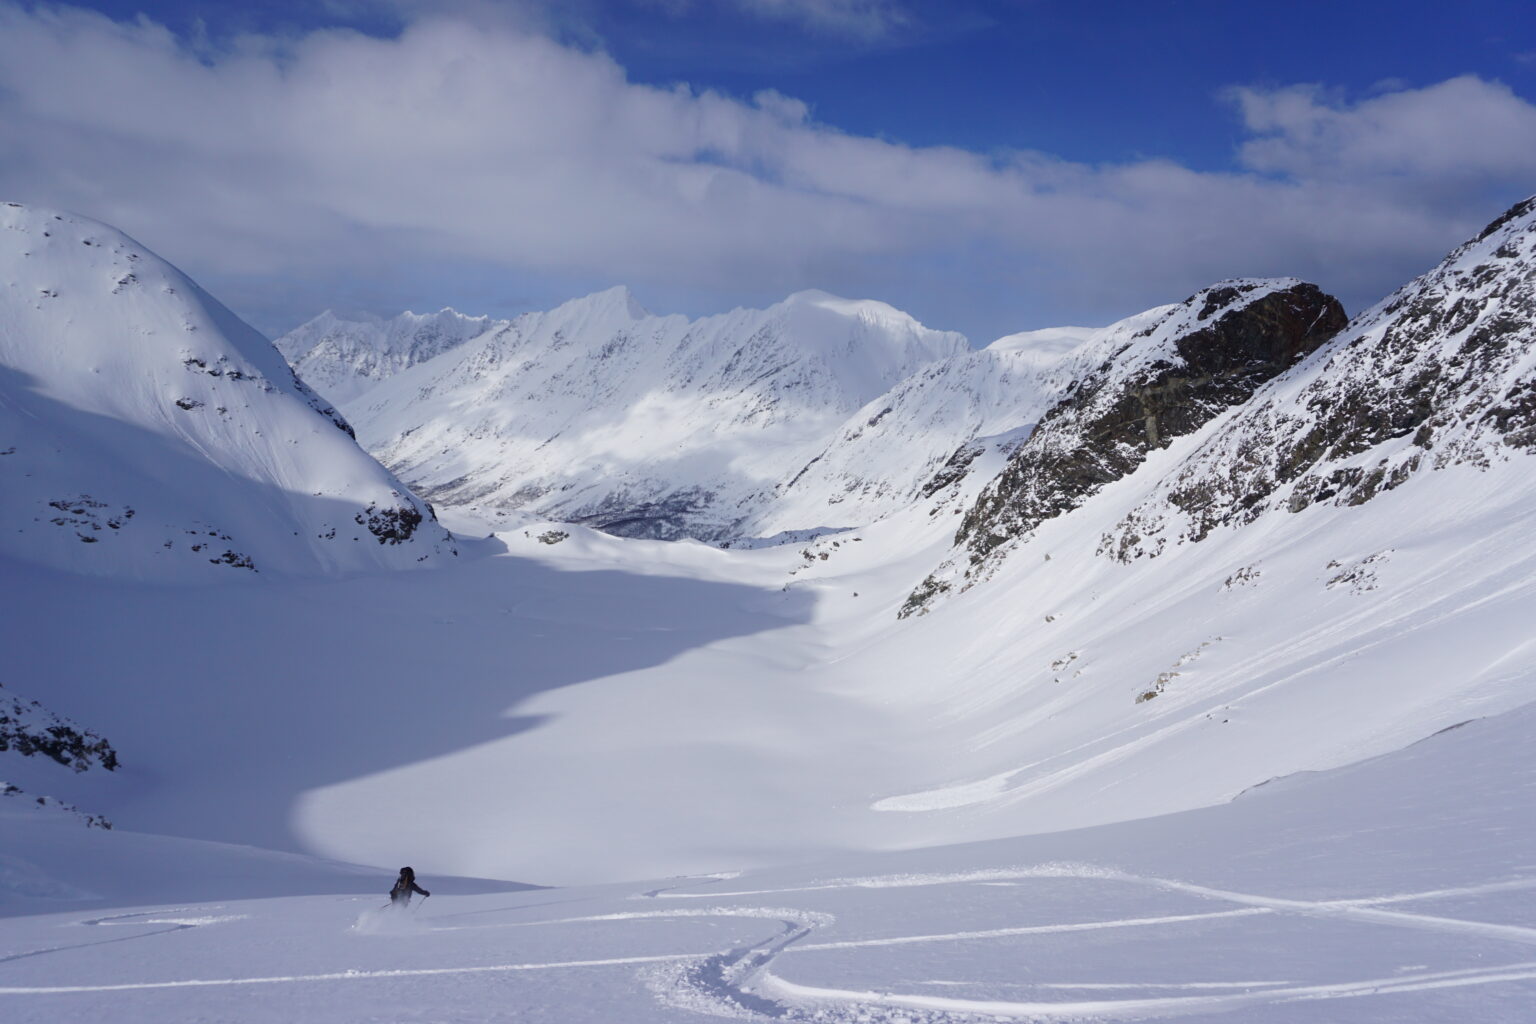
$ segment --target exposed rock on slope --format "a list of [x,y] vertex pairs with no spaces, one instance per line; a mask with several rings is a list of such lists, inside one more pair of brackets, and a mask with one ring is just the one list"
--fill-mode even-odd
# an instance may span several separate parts
[[452,537],[435,523],[431,510],[356,445],[346,420],[302,383],[268,342],[174,268],[113,228],[79,217],[15,204],[0,204],[0,510],[0,552],[74,571],[160,579],[193,578],[235,569],[309,574],[411,565],[453,555]]
[[[37,700],[27,701],[13,694],[0,683],[0,755],[11,751],[23,758],[42,757],[70,769],[77,775],[98,767],[110,773],[119,767],[117,752],[106,739],[45,708]],[[104,816],[83,813],[73,806],[49,796],[32,795],[12,780],[17,766],[14,759],[4,759],[0,764],[8,778],[0,783],[0,798],[11,798],[36,813],[65,813],[74,815],[89,826],[109,829],[113,826]],[[17,804],[10,804],[6,809],[14,810]]]
[[626,289],[618,288],[566,304],[548,313],[526,314],[448,353],[393,376],[345,406],[366,446],[424,495],[446,504],[529,511],[630,536],[716,540],[732,537],[775,485],[794,477],[849,415],[922,366],[967,350],[961,335],[930,330],[884,303],[847,301],[819,292],[800,293],[766,310],[740,310],[695,321],[648,314]]
[[1159,553],[1168,542],[1200,540],[1219,526],[1249,523],[1272,508],[1298,512],[1314,504],[1359,505],[1424,470],[1461,463],[1486,466],[1495,460],[1536,452],[1536,200],[1519,203],[1435,268],[1355,319],[1348,328],[1192,454],[1164,484],[1105,537],[1103,550],[1123,560]]
[[[1036,430],[1019,446],[998,478],[985,488],[963,520],[955,541],[967,549],[967,577],[974,577],[996,549],[1050,519],[1077,508],[1107,484],[1133,473],[1152,451],[1194,431],[1220,413],[1248,400],[1261,385],[1292,366],[1345,325],[1345,314],[1337,301],[1312,285],[1291,279],[1244,280],[1221,282],[1176,305],[1153,310],[1108,329],[1076,355],[1076,364],[1086,371],[1045,414]],[[902,614],[920,610],[931,596],[953,587],[953,570],[945,569],[923,581]]]
[[389,376],[457,347],[489,331],[505,327],[507,322],[484,317],[468,317],[446,308],[436,313],[423,315],[405,312],[389,319],[370,317],[345,319],[328,310],[273,342],[304,382],[336,404],[349,401]]
[[105,739],[48,710],[35,700],[27,701],[13,695],[0,684],[0,754],[12,750],[24,757],[42,755],[80,774],[96,765],[110,772],[118,767],[117,753]]

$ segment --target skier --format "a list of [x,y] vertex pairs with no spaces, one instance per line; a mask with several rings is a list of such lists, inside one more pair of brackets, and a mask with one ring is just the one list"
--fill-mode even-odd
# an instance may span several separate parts
[[389,894],[391,904],[402,908],[409,905],[412,892],[418,893],[425,897],[430,896],[430,892],[417,885],[413,868],[406,866],[401,869],[399,876]]

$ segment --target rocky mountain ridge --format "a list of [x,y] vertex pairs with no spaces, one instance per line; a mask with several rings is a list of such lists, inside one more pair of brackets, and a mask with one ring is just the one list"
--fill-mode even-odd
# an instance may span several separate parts
[[[1526,365],[1532,309],[1531,200],[1517,205],[1432,271],[1349,323],[1338,303],[1315,286],[1291,279],[1226,281],[1106,328],[1029,332],[972,352],[950,340],[885,363],[885,372],[838,378],[859,362],[853,337],[921,337],[926,329],[888,307],[808,293],[755,315],[748,310],[695,322],[649,315],[622,289],[494,327],[471,343],[396,375],[348,407],[372,449],[439,500],[487,509],[518,508],[623,534],[757,544],[861,526],[934,499],[933,512],[980,468],[1004,467],[958,518],[954,555],[920,585],[907,612],[924,609],[934,595],[981,580],[1040,524],[1074,511],[1111,483],[1135,476],[1151,453],[1177,448],[1177,469],[1103,537],[1102,555],[1133,560],[1279,508],[1294,513],[1319,502],[1360,503],[1427,467],[1483,462],[1528,449],[1536,400]],[[794,320],[809,307],[840,326],[806,333]],[[709,373],[690,364],[702,350],[716,360]],[[809,357],[796,332],[820,337]]]
[[1199,541],[1216,529],[1242,525],[1274,510],[1297,514],[1316,504],[1360,505],[1426,471],[1462,464],[1480,466],[1536,453],[1536,201],[1534,197],[1514,206],[1438,265],[1359,317],[1206,442],[1104,538],[1103,552],[1121,560],[1158,555],[1167,544]]
[[1083,374],[1071,382],[963,518],[954,542],[965,549],[964,567],[947,566],[924,580],[902,612],[922,611],[930,597],[981,578],[1004,546],[1048,520],[1077,508],[1108,484],[1137,471],[1149,453],[1191,433],[1223,411],[1242,404],[1264,383],[1330,338],[1347,321],[1340,303],[1313,285],[1290,279],[1242,279],[1218,283],[1175,305],[1155,309],[1105,331],[1076,355]]
[[848,418],[801,469],[758,496],[756,513],[741,527],[745,534],[768,537],[800,531],[864,525],[951,490],[978,466],[977,460],[984,452],[1013,445],[1025,435],[1078,371],[1070,353],[1098,332],[1085,328],[1065,328],[1002,339],[989,347],[941,359],[918,370]]

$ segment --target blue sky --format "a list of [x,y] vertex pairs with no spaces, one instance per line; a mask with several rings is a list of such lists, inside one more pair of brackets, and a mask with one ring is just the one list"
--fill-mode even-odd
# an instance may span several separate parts
[[0,1],[0,192],[109,219],[175,261],[265,330],[281,330],[328,306],[382,312],[444,305],[503,315],[624,282],[655,310],[696,314],[771,301],[803,286],[883,299],[982,343],[1004,332],[1067,322],[1101,323],[1184,295],[1222,275],[1297,274],[1340,294],[1352,311],[1386,293],[1536,185],[1536,16],[1515,0],[1256,4],[1210,0],[1089,4],[1046,0],[570,0],[563,2],[100,3],[67,9]]

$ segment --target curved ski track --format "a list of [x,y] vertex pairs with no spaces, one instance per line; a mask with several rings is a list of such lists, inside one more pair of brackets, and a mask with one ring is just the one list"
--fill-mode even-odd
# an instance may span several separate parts
[[[1373,996],[1536,979],[1536,958],[1461,970],[1430,970],[1319,985],[1284,981],[1151,983],[1142,985],[1039,983],[1032,988],[1111,992],[1118,989],[1169,990],[1191,994],[1054,1001],[983,1000],[818,987],[796,983],[775,972],[784,956],[818,951],[1126,928],[1150,928],[1183,922],[1281,913],[1418,929],[1536,946],[1536,928],[1472,921],[1382,908],[1410,901],[1536,888],[1536,878],[1361,898],[1312,901],[1251,894],[1079,864],[1048,864],[944,874],[916,874],[833,879],[800,887],[708,893],[680,891],[686,887],[719,883],[730,876],[711,876],[637,894],[643,900],[723,899],[854,888],[877,889],[969,884],[1008,885],[1041,878],[1079,878],[1138,884],[1237,904],[1235,908],[1201,913],[821,942],[802,941],[836,920],[823,912],[758,906],[708,906],[604,914],[531,922],[439,926],[435,930],[530,928],[559,924],[633,921],[693,917],[731,917],[775,921],[778,929],[761,941],[714,953],[682,952],[600,959],[237,978],[198,979],[59,986],[0,986],[0,996],[40,996],[52,994],[321,982],[637,965],[640,979],[662,1005],[707,1015],[737,1020],[949,1024],[982,1020],[1137,1020],[1236,1010],[1266,1004]],[[134,924],[171,926],[128,938],[143,938],[232,919],[228,916],[172,916],[194,908],[178,908],[79,921],[83,925]],[[79,948],[67,946],[14,954],[5,961]]]

